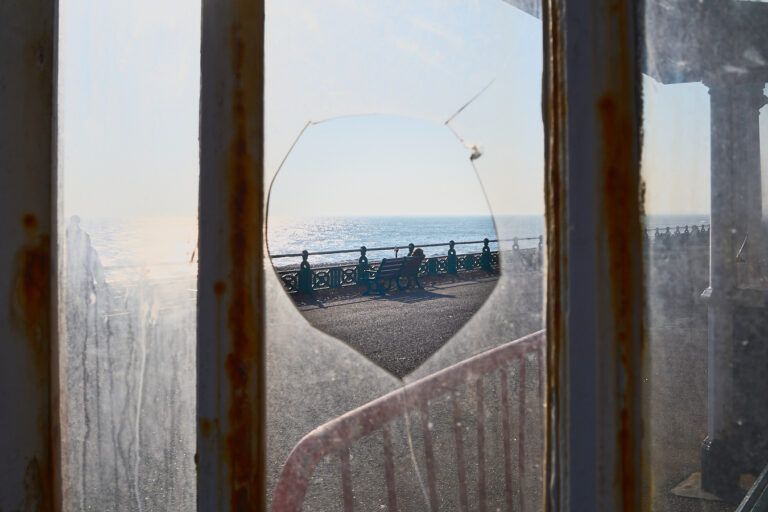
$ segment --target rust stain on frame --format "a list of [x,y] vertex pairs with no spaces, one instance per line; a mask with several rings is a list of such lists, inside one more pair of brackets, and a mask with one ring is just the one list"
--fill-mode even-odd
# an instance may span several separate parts
[[212,421],[206,418],[201,418],[199,421],[199,427],[201,434],[205,437],[211,437],[215,426],[217,427],[217,421]]
[[37,218],[34,214],[28,213],[22,216],[22,224],[26,231],[33,234],[39,228],[39,223]]
[[[39,233],[39,221],[36,215],[28,213],[22,216],[21,223],[28,240],[19,250],[16,257],[13,297],[12,319],[23,333],[37,375],[35,381],[47,384],[43,391],[47,394],[50,368],[50,345],[51,277],[50,236],[46,233]],[[28,463],[24,478],[24,509],[44,511],[51,510],[53,463],[50,444],[42,461],[34,456]],[[47,419],[39,425],[41,438],[54,440],[58,439],[58,429],[50,428]]]
[[27,234],[28,242],[19,249],[16,260],[13,316],[16,323],[22,327],[37,369],[43,379],[47,380],[49,361],[50,309],[50,237],[47,233],[39,234],[37,217],[32,214],[25,214],[20,221]]
[[630,26],[638,14],[628,1],[618,1],[610,17],[616,31],[616,48],[604,50],[616,53],[611,60],[615,62],[615,69],[605,73],[609,80],[607,90],[599,98],[596,106],[601,133],[603,151],[601,168],[603,211],[601,217],[606,238],[605,257],[608,265],[615,351],[618,373],[616,387],[619,394],[617,398],[617,437],[616,442],[619,470],[616,484],[620,489],[623,511],[641,510],[643,502],[641,479],[644,475],[645,459],[642,426],[642,404],[641,381],[644,352],[642,326],[643,304],[643,272],[639,166],[640,144],[639,115],[640,108],[639,93],[640,73],[638,63],[635,58],[636,28]]
[[[611,43],[597,49],[593,99],[602,154],[598,156],[600,190],[595,192],[602,202],[599,216],[604,224],[599,230],[601,259],[607,268],[610,284],[611,336],[615,351],[607,362],[618,367],[611,388],[617,390],[614,424],[617,434],[614,443],[617,465],[615,488],[623,510],[633,511],[643,509],[642,480],[646,471],[642,433],[640,380],[643,357],[642,322],[642,244],[640,220],[639,153],[639,69],[635,57],[635,12],[631,2],[617,0],[604,9],[596,9],[604,2],[594,2],[588,5],[594,12],[592,19],[601,32],[610,32]],[[564,428],[568,427],[566,383],[568,362],[565,358],[566,316],[565,301],[569,282],[565,170],[568,164],[566,147],[568,118],[566,91],[566,64],[563,2],[559,0],[544,1],[545,41],[544,112],[546,144],[547,257],[547,448],[546,510],[553,511],[564,501],[560,493],[567,490],[561,480],[567,470],[560,457],[566,453]]]
[[623,499],[624,511],[637,510],[640,500],[638,475],[635,470],[636,460],[640,457],[641,433],[638,429],[640,396],[636,381],[640,378],[639,363],[635,355],[637,344],[642,342],[639,332],[638,317],[641,312],[641,297],[636,284],[642,282],[641,270],[642,266],[635,261],[642,255],[639,215],[639,191],[636,169],[632,169],[634,156],[634,129],[632,120],[625,109],[619,107],[620,102],[609,96],[604,96],[599,103],[600,118],[602,123],[605,158],[602,166],[604,195],[608,200],[604,202],[604,219],[607,236],[607,262],[609,270],[614,325],[615,353],[619,363],[618,406],[618,434],[617,445],[621,470],[619,483]]
[[230,39],[232,83],[231,96],[232,135],[227,166],[229,241],[231,268],[227,322],[232,345],[225,362],[225,369],[230,388],[227,415],[228,425],[225,442],[226,450],[222,455],[229,470],[230,509],[234,511],[264,510],[265,486],[265,422],[264,369],[262,253],[263,199],[263,1],[239,0],[232,3],[233,12]]
[[[0,270],[9,278],[7,287],[3,289],[7,303],[2,315],[12,332],[0,337],[5,368],[13,367],[23,374],[15,392],[23,398],[18,403],[5,401],[3,413],[9,415],[14,427],[4,434],[12,453],[3,453],[4,488],[0,498],[4,509],[49,511],[61,505],[52,498],[60,492],[60,470],[54,490],[54,468],[58,469],[60,457],[53,456],[58,447],[57,401],[59,390],[51,358],[55,350],[52,326],[56,319],[52,312],[52,253],[51,230],[55,223],[55,210],[52,206],[55,162],[54,117],[56,89],[54,59],[54,44],[57,2],[32,0],[25,2],[3,2],[0,30],[5,35],[0,60],[4,73],[0,96],[0,109],[3,113],[4,139],[0,153],[3,166],[0,188],[8,190],[9,198],[3,197],[4,221],[3,253],[12,259]],[[25,432],[16,440],[13,433],[34,420],[33,431]],[[18,488],[8,488],[13,482],[20,482]]]

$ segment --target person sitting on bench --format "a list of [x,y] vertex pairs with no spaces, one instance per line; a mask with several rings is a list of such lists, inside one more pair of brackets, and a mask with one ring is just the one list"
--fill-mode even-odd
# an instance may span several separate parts
[[[424,258],[424,251],[420,248],[416,248],[406,259],[406,261],[403,266],[398,277],[397,284],[399,289],[403,290],[410,287],[415,283],[418,288],[422,288],[422,287],[418,279],[418,273]],[[400,284],[399,277],[405,277],[407,280],[405,287]]]

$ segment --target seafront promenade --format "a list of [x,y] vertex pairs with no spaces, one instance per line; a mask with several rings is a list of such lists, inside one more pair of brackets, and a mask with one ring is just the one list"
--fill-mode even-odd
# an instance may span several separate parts
[[481,270],[450,276],[422,279],[423,289],[411,289],[382,296],[376,294],[362,296],[357,286],[344,293],[340,291],[316,297],[297,297],[296,302],[298,309],[313,326],[335,337],[343,340],[377,364],[398,377],[402,377],[416,368],[440,347],[462,326],[466,323],[485,301],[498,282],[498,275],[489,275]]
[[[424,244],[418,245],[411,243],[407,245],[369,248],[363,246],[358,249],[346,249],[311,252],[305,249],[300,253],[270,255],[275,264],[277,273],[287,292],[311,295],[319,290],[356,286],[364,280],[367,272],[378,270],[381,261],[369,260],[370,253],[394,252],[384,258],[403,256],[410,256],[417,247],[430,250],[440,247],[447,248],[445,253],[431,255],[422,259],[418,272],[419,276],[436,276],[442,274],[453,274],[481,269],[488,273],[498,272],[500,267],[499,250],[491,250],[490,244],[497,244],[501,242],[511,242],[510,248],[532,264],[540,263],[540,259],[536,261],[535,255],[541,253],[543,236],[503,240],[493,240],[486,238],[482,240]],[[348,257],[360,255],[355,261],[316,266],[309,261],[310,256],[344,255]],[[296,258],[301,257],[300,265],[278,266],[277,260],[283,258]],[[481,251],[458,254],[456,246],[482,247]],[[520,250],[520,241],[538,241],[537,247]]]
[[[510,281],[520,286],[520,274],[540,273],[542,269],[543,236],[501,240],[483,240],[426,244],[421,247],[445,248],[422,261],[418,274],[424,289],[412,287],[402,292],[394,286],[383,296],[376,294],[364,295],[364,272],[373,272],[380,266],[380,261],[368,260],[367,253],[372,250],[402,251],[401,256],[410,255],[416,246],[412,243],[408,245],[355,250],[339,250],[273,255],[280,260],[300,257],[302,261],[299,266],[276,268],[278,277],[300,312],[310,324],[321,331],[345,342],[379,366],[398,377],[403,377],[421,365],[463,326],[480,308],[494,289],[501,273],[509,273]],[[709,235],[706,226],[675,226],[646,231],[648,249],[675,253],[682,247],[704,243]],[[310,255],[357,254],[360,259],[345,263],[310,265]],[[471,251],[461,254],[456,249],[482,246],[481,252]],[[499,244],[505,260],[502,266],[499,250],[491,250],[490,243]],[[504,312],[508,316],[517,317],[520,312],[513,309]]]

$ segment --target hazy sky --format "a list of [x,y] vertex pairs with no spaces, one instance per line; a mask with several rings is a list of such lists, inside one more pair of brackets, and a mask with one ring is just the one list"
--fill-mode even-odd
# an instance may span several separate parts
[[270,215],[348,215],[358,211],[368,215],[489,215],[489,207],[469,159],[470,151],[463,146],[448,127],[427,121],[391,116],[378,115],[346,117],[310,126],[286,161],[271,190],[269,209]]
[[110,216],[173,214],[193,215],[197,212],[200,3],[177,0],[151,1],[147,0],[60,0],[60,161],[63,169],[64,205],[67,214]]
[[[267,2],[266,93],[266,180],[270,180],[305,123],[352,116],[309,126],[288,158],[276,182],[272,206],[294,215],[330,214],[382,214],[387,207],[401,213],[465,213],[486,211],[469,158],[471,145],[480,144],[484,153],[475,163],[495,214],[538,213],[543,212],[543,127],[541,121],[541,22],[498,0],[357,1],[351,0],[276,0]],[[195,215],[197,209],[200,6],[190,1],[61,0],[61,155],[66,213],[86,216]],[[707,212],[709,201],[709,96],[702,84],[662,85],[645,78],[644,175],[648,184],[648,211],[652,213]],[[418,200],[362,201],[386,174],[414,182]],[[327,187],[330,195],[287,193],[283,202],[276,188],[309,183]],[[447,126],[443,123],[489,82],[491,86]],[[396,190],[387,188],[387,196],[397,198]]]

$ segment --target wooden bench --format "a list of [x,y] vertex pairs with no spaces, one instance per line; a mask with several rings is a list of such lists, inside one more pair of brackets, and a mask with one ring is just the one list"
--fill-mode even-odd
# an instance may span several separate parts
[[[374,290],[383,295],[392,288],[392,282],[396,284],[399,290],[403,290],[411,286],[414,282],[420,288],[422,288],[417,276],[422,259],[415,257],[405,257],[401,258],[383,258],[377,270],[366,270],[363,280],[367,286],[367,288],[363,295],[368,295]],[[400,278],[407,278],[406,286],[400,285]],[[382,283],[386,282],[386,286]]]
[[[369,295],[372,290],[371,284],[375,285],[375,289],[381,295],[390,290],[392,286],[392,282],[396,281],[405,262],[405,258],[383,258],[377,270],[365,270],[364,280],[367,288],[363,295]],[[388,282],[385,288],[383,282]]]

